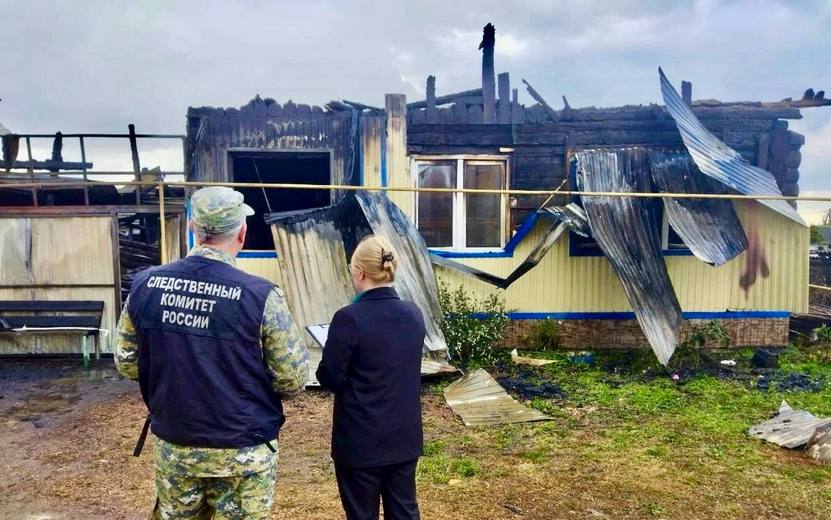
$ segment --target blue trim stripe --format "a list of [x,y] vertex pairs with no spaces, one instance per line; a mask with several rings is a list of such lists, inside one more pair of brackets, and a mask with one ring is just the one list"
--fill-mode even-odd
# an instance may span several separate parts
[[[511,320],[541,320],[545,319],[570,320],[625,320],[635,319],[635,314],[631,312],[515,312],[508,315]],[[688,319],[731,319],[754,318],[788,318],[792,314],[788,311],[770,311],[760,310],[756,311],[748,310],[746,311],[702,312],[683,312],[683,318]]]
[[683,249],[667,249],[662,251],[663,256],[694,256],[694,254],[688,247]]
[[275,251],[240,251],[237,256],[237,258],[243,258],[241,259],[252,258],[277,258],[278,256]]
[[430,253],[437,256],[445,258],[499,258],[512,257],[517,246],[534,227],[539,216],[539,213],[535,212],[528,216],[519,229],[501,251],[453,251],[430,249]]
[[386,126],[381,133],[381,155],[380,160],[381,168],[380,175],[381,179],[380,179],[382,187],[387,187],[387,181],[388,183],[387,175],[386,152],[387,145]]
[[[190,224],[186,226],[187,233],[187,237],[188,249],[192,249],[195,245],[194,234],[190,228]],[[189,222],[191,218],[191,206],[190,199],[188,198],[185,205],[186,217],[187,221]]]

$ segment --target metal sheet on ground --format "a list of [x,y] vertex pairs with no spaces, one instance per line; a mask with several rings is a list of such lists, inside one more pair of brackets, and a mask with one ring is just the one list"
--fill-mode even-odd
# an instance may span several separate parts
[[470,372],[448,386],[444,391],[444,396],[448,404],[455,413],[459,415],[466,426],[484,426],[511,423],[551,420],[545,414],[521,404],[509,395],[489,373],[480,368]]
[[801,410],[795,410],[782,400],[779,410],[768,420],[750,428],[749,435],[787,448],[796,448],[806,445],[812,438],[817,429],[831,425],[831,418],[818,418],[809,412]]

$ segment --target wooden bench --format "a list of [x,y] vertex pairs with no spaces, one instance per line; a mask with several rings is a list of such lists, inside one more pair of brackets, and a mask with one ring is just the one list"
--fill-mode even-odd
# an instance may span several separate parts
[[34,334],[76,334],[81,336],[83,357],[85,366],[89,366],[91,340],[96,359],[100,359],[100,351],[98,342],[104,306],[104,301],[25,300],[0,300],[0,333],[17,334],[29,333]]

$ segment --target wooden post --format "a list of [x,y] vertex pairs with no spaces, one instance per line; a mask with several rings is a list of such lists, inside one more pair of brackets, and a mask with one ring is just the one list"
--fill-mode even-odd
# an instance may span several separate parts
[[521,107],[518,101],[518,89],[512,89],[512,99],[511,116],[511,120],[512,124],[517,124],[524,123],[525,119],[525,112],[523,107]]
[[687,81],[682,81],[681,87],[682,93],[682,97],[684,101],[688,106],[692,107],[692,83]]
[[[32,182],[35,183],[34,168],[34,163],[32,153],[31,145],[31,141],[30,137],[26,137],[26,142],[28,158],[29,166],[29,174]],[[38,206],[37,191],[37,187],[32,187],[31,190],[33,200],[33,204],[36,208]]]
[[431,75],[427,77],[426,86],[426,123],[439,123],[439,118],[436,103],[435,80],[435,76]]
[[[140,181],[140,166],[135,128],[135,124],[128,124],[129,139],[131,150],[132,163],[136,181]],[[141,186],[135,186],[135,192],[136,204],[141,205]]]
[[[84,136],[79,136],[79,141],[81,157],[83,176],[85,183],[88,182],[86,163]],[[89,188],[85,184],[84,189],[84,201],[86,206],[90,205],[89,204]]]
[[158,183],[158,189],[160,229],[160,265],[166,264],[167,254],[166,229],[165,200],[164,183]]
[[110,213],[111,217],[111,244],[113,263],[113,284],[115,296],[114,299],[114,314],[116,322],[120,317],[122,308],[121,283],[121,266],[120,261],[119,232],[118,213],[113,209]]
[[[406,96],[402,94],[386,94],[385,99],[386,125],[386,164],[388,187],[412,187],[414,183],[410,176],[409,163],[407,156],[407,115]],[[404,192],[388,192],[390,200],[400,207],[404,213],[413,218],[414,214],[414,197],[412,193]]]
[[[63,162],[62,153],[62,132],[57,132],[54,138],[51,159],[54,162],[59,163]],[[59,172],[59,168],[49,168],[49,171],[54,173]]]
[[509,124],[511,121],[511,111],[510,84],[509,73],[502,73],[498,75],[498,92],[499,96],[498,105],[498,122],[501,124]]
[[497,121],[495,110],[495,95],[494,62],[495,32],[495,27],[489,22],[483,29],[483,39],[479,47],[482,51],[482,79],[483,101],[483,124],[496,123]]

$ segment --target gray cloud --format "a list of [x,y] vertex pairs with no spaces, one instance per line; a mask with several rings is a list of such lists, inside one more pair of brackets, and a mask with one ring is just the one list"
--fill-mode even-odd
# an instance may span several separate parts
[[[187,106],[240,106],[257,93],[280,100],[320,104],[339,97],[379,105],[387,92],[403,92],[413,99],[422,96],[425,76],[435,73],[439,94],[478,86],[480,28],[489,21],[497,25],[497,70],[511,72],[514,88],[525,78],[553,103],[565,93],[573,106],[659,102],[657,66],[662,65],[673,81],[692,80],[696,98],[773,100],[799,96],[806,87],[831,90],[831,72],[824,52],[831,47],[831,4],[820,0],[789,2],[772,0],[667,2],[658,0],[586,1],[367,2],[303,1],[268,3],[251,1],[229,2],[163,1],[125,2],[99,1],[72,2],[36,1],[0,3],[0,19],[6,21],[0,35],[7,80],[0,87],[0,122],[17,132],[87,131],[122,132],[131,121],[143,132],[182,133]],[[831,190],[826,178],[831,130],[831,109],[813,109],[791,127],[807,135],[802,171],[802,192]],[[148,144],[147,159],[169,162],[171,151]],[[101,145],[104,161],[129,164],[129,157],[121,159],[117,150]]]

